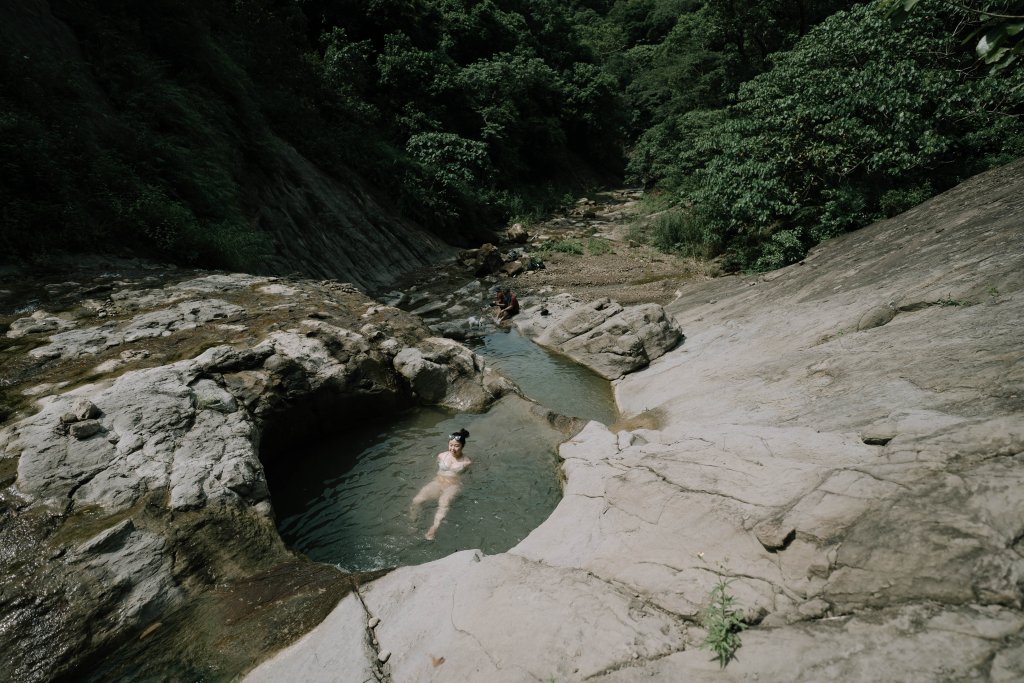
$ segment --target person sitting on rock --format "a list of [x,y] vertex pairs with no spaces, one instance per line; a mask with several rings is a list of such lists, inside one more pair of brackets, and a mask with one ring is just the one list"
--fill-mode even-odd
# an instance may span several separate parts
[[462,486],[458,476],[473,462],[462,452],[469,434],[464,428],[449,435],[448,450],[437,454],[438,470],[437,475],[416,494],[410,506],[410,515],[414,520],[418,517],[419,507],[428,500],[437,499],[438,505],[433,522],[425,536],[426,540],[434,540],[435,536],[440,524],[448,513],[451,502]]
[[500,308],[496,318],[499,323],[509,319],[520,312],[520,307],[517,299],[515,295],[511,290],[506,288],[504,291],[506,296],[506,305]]
[[503,308],[508,305],[509,301],[508,296],[508,288],[497,287],[495,291],[496,295],[495,301],[490,305],[498,307],[499,311]]

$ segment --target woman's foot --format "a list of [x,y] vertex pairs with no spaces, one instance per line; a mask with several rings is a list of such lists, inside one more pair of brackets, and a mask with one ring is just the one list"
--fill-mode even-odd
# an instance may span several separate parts
[[435,539],[436,532],[436,528],[431,528],[426,532],[425,537],[426,540],[431,540],[431,541]]

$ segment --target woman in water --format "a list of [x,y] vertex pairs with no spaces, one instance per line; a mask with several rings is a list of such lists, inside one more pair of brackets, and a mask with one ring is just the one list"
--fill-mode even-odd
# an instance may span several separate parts
[[410,513],[414,520],[418,514],[420,505],[428,500],[438,499],[438,506],[432,525],[425,535],[426,540],[433,540],[440,524],[447,514],[452,500],[460,488],[459,475],[473,462],[463,454],[463,448],[470,433],[464,429],[449,435],[448,450],[437,454],[438,472],[434,479],[423,487],[412,501]]

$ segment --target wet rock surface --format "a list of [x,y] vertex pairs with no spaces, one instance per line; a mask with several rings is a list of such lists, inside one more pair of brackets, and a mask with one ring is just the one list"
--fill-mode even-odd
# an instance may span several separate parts
[[[1018,680],[1024,677],[1024,550],[1024,325],[1024,161],[981,175],[907,213],[819,246],[804,262],[772,273],[685,284],[664,309],[688,338],[642,369],[616,381],[616,395],[625,416],[615,432],[595,422],[561,447],[566,479],[565,497],[548,520],[508,553],[486,558],[470,551],[419,567],[401,568],[359,592],[365,612],[353,609],[352,595],[318,628],[257,670],[301,670],[307,680],[330,680],[339,666],[370,671],[379,652],[391,652],[381,674],[402,681],[639,680]],[[723,577],[749,624],[736,657],[724,671],[701,644],[706,635],[699,617],[712,589]],[[371,652],[347,652],[327,667],[317,665],[337,636],[365,626],[367,616],[378,619]]]
[[[57,293],[45,315],[25,316],[24,305],[9,307],[4,384],[13,413],[0,431],[0,584],[0,646],[7,655],[0,680],[29,681],[78,676],[98,656],[144,634],[178,610],[198,610],[196,601],[222,582],[238,585],[276,566],[300,566],[278,537],[264,462],[287,458],[298,467],[301,442],[385,411],[420,403],[476,412],[517,387],[485,366],[479,357],[451,340],[435,338],[415,317],[376,302],[348,283],[155,269],[136,276],[76,273],[75,282],[40,290]],[[286,638],[262,638],[270,647],[280,647],[320,620],[330,606],[305,598],[308,583],[280,579],[282,613],[246,620],[249,635],[270,632],[281,619],[293,624]],[[352,576],[317,573],[318,591],[336,602],[353,584]],[[99,281],[106,299],[83,314],[81,297],[95,290]],[[245,657],[231,659],[238,673],[264,652],[250,649]],[[191,653],[205,669],[212,654]],[[210,634],[209,644],[236,636]]]

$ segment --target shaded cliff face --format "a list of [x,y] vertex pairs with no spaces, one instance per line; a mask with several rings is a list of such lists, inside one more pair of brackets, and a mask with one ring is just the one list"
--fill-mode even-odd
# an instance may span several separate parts
[[[274,74],[266,65],[257,78],[251,56],[259,47],[271,61],[288,46],[290,59],[300,59],[302,50],[275,26],[275,43],[253,46],[260,35],[230,8],[214,3],[209,10],[183,8],[172,3],[96,9],[86,0],[21,0],[0,6],[0,110],[3,135],[0,141],[0,202],[6,207],[0,227],[0,261],[33,258],[52,253],[112,253],[151,256],[179,264],[229,267],[267,274],[296,274],[349,281],[367,290],[383,286],[405,271],[441,260],[451,251],[440,238],[403,217],[382,189],[363,179],[349,164],[367,156],[343,144],[359,134],[354,128],[336,133],[322,119],[313,119],[302,99],[317,96],[307,73],[269,93]],[[311,161],[311,144],[329,151]],[[461,238],[480,233],[478,226],[466,225]]]
[[351,282],[368,291],[380,290],[410,270],[438,262],[454,254],[455,249],[414,223],[401,218],[391,211],[363,180],[350,171],[343,180],[328,175],[284,141],[277,140],[274,147],[277,164],[270,169],[256,168],[247,176],[246,193],[252,196],[249,205],[254,227],[269,237],[273,247],[266,259],[254,265],[253,272],[268,274],[287,273]]
[[384,209],[365,184],[353,175],[344,183],[328,176],[295,150],[282,142],[278,148],[281,169],[271,174],[259,173],[253,180],[255,222],[261,231],[271,236],[275,248],[267,260],[256,267],[256,272],[270,273],[295,272],[314,277],[338,279],[354,283],[368,290],[384,287],[409,270],[437,262],[454,253],[454,249],[435,236],[409,222],[398,218]]

